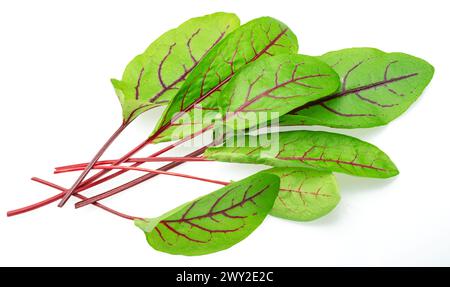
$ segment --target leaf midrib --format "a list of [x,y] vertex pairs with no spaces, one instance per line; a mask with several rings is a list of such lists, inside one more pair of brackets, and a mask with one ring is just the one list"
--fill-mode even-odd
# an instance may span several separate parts
[[184,218],[169,220],[163,220],[160,222],[174,222],[181,223],[189,221],[194,220],[205,218],[210,218],[215,216],[216,215],[225,213],[228,211],[233,210],[233,209],[246,203],[253,200],[267,190],[267,189],[272,186],[269,184],[256,193],[249,197],[244,198],[237,203],[234,204],[224,209],[216,211],[209,211],[208,213],[188,218]]
[[315,101],[312,101],[307,104],[293,110],[288,114],[294,114],[298,112],[309,108],[313,106],[319,105],[337,98],[349,95],[350,94],[357,93],[368,90],[373,89],[385,85],[396,82],[416,76],[420,73],[413,73],[409,74],[389,79],[390,80],[384,80],[367,85],[358,87],[344,91],[319,99]]
[[[173,121],[174,122],[180,118],[185,114],[191,110],[197,105],[201,102],[219,89],[231,79],[235,73],[234,71],[231,71],[230,75],[228,76],[205,94],[196,100],[186,108],[175,115],[170,121],[165,124],[160,128],[161,132],[169,127]],[[256,60],[260,57],[267,52],[267,50],[271,48],[288,30],[288,28],[285,28],[257,54],[249,61],[245,64],[247,64]]]
[[337,164],[343,164],[369,169],[371,169],[384,172],[388,170],[370,165],[357,163],[353,162],[345,161],[337,159],[326,159],[322,158],[302,157],[297,157],[293,156],[295,157],[276,157],[276,159],[285,160],[297,160],[302,162],[305,161],[316,161],[329,162],[333,162]]

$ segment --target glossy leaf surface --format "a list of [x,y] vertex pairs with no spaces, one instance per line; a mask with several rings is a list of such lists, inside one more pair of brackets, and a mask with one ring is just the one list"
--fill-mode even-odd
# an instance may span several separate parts
[[[272,140],[271,145],[254,144],[258,139],[252,139],[252,136],[248,136],[244,139],[233,138],[229,140],[233,141],[232,147],[230,143],[217,147],[211,147],[207,149],[204,155],[208,159],[227,162],[254,163],[263,164],[276,167],[303,167],[344,173],[358,176],[380,178],[386,178],[394,176],[398,174],[398,170],[394,164],[386,154],[375,146],[371,144],[349,136],[334,133],[313,131],[291,131],[279,133],[278,141]],[[248,146],[250,142],[254,146]],[[241,143],[241,145],[234,144]]]
[[353,48],[327,53],[319,58],[333,67],[340,76],[342,83],[340,91],[333,95],[298,108],[280,119],[280,125],[320,125],[339,128],[365,128],[385,125],[399,116],[408,109],[411,104],[418,98],[431,80],[435,69],[424,60],[402,53],[385,53],[377,49],[365,48]]
[[[286,25],[275,19],[268,17],[263,17],[251,21],[240,27],[230,34],[214,48],[210,52],[192,72],[167,107],[153,134],[157,135],[153,143],[173,140],[173,135],[180,126],[186,124],[186,117],[189,121],[189,128],[192,133],[203,129],[220,111],[216,103],[222,91],[230,80],[239,69],[260,59],[286,53],[291,54],[296,53],[298,49],[297,38]],[[194,115],[196,110],[201,110],[202,114],[198,120]]]
[[200,17],[194,18],[185,22],[178,27],[165,33],[156,40],[141,54],[135,57],[126,67],[121,80],[111,80],[122,107],[124,121],[131,121],[143,112],[154,107],[167,104],[184,82],[187,76],[208,52],[224,38],[226,34],[232,31],[239,26],[239,19],[236,15],[228,13],[217,13]]
[[277,217],[298,221],[310,221],[321,217],[327,214],[334,209],[341,199],[335,177],[331,172],[314,170],[303,168],[272,168],[263,172],[277,175],[280,179],[280,191],[270,214]]
[[248,128],[256,124],[267,121],[267,117],[259,117],[259,113],[278,113],[274,117],[285,114],[296,107],[331,94],[337,90],[340,84],[338,75],[326,63],[309,56],[284,54],[261,60],[245,67],[236,74],[221,94],[218,103],[226,122],[235,117],[242,119],[251,119],[251,121],[236,122],[232,125],[238,129]]
[[138,220],[134,223],[144,231],[149,244],[157,250],[173,254],[192,255],[201,255],[216,252],[230,247],[247,237],[259,226],[271,210],[279,189],[279,178],[271,174],[259,173],[243,180],[232,183],[218,190],[179,207],[155,219]]

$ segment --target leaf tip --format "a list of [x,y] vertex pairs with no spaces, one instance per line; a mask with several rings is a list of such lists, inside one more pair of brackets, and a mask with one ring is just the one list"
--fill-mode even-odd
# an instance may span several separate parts
[[394,177],[400,174],[400,172],[398,168],[394,165],[394,168],[392,172],[392,176],[390,177]]
[[389,163],[390,167],[385,169],[385,173],[380,177],[382,178],[390,178],[398,176],[400,173],[400,172],[396,165],[391,161]]

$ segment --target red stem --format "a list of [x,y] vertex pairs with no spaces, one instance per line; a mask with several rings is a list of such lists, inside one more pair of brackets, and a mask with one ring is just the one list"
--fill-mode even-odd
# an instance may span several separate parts
[[[34,210],[35,209],[45,206],[54,202],[62,198],[63,196],[67,191],[67,189],[63,188],[63,192],[40,202],[38,203],[23,207],[19,209],[22,212],[18,213],[18,214]],[[82,183],[76,191],[75,194],[77,194],[85,190],[96,186],[100,184],[116,177],[125,172],[127,172],[125,170],[121,170],[117,172],[109,175],[94,182],[84,184]],[[96,174],[101,174],[101,173],[105,174],[111,170],[104,170]],[[153,153],[155,154],[150,155],[150,157],[154,155],[158,153]]]
[[[171,162],[205,162],[211,160],[201,157],[154,157],[150,158],[131,158],[124,162],[135,162],[133,163],[140,162],[166,162],[164,161]],[[68,172],[76,170],[86,167],[88,163],[82,163],[78,164],[75,164],[57,167],[55,169],[55,174],[59,173]],[[112,164],[118,160],[103,160],[98,162],[93,166]]]
[[[126,172],[128,170],[120,170],[103,178],[99,178],[111,171],[104,169],[83,182],[79,186],[75,191],[74,194],[78,194],[80,192],[98,185],[116,177]],[[61,193],[35,204],[20,208],[21,213],[27,212],[50,204],[61,198],[67,193],[68,189],[62,189],[66,192]],[[145,181],[159,174],[151,173],[153,174],[148,174],[134,180],[109,191],[109,193],[115,194]],[[114,163],[115,165],[120,164],[124,161],[128,160],[131,156],[153,141],[162,131],[155,134],[143,142]],[[156,157],[170,150],[197,135],[211,128],[211,126],[166,147],[159,151],[152,154],[147,158]],[[158,169],[166,171],[171,169],[183,163],[184,162],[172,162]],[[206,146],[189,154],[185,157],[195,157],[202,154],[207,147]],[[130,167],[136,167],[142,164],[144,162],[136,162]],[[105,193],[105,197],[108,197]]]
[[[107,169],[111,170],[115,169],[124,170],[129,170],[140,171],[150,173],[167,175],[171,176],[180,177],[197,180],[206,182],[219,184],[222,185],[226,185],[230,183],[228,182],[227,182],[216,180],[209,179],[190,175],[187,174],[177,173],[161,170],[150,169],[137,167],[121,166],[95,166],[91,168],[94,169]],[[75,168],[71,171],[76,171],[81,170],[84,168]]]
[[[156,132],[150,137],[135,148],[119,159],[113,165],[118,165],[129,159],[133,155],[139,151],[148,144],[152,143],[164,130],[171,125],[164,125]],[[170,150],[199,135],[214,127],[211,125],[200,130],[174,143],[151,155],[150,157],[155,157],[160,155]],[[105,174],[109,172],[109,170],[102,170],[81,184],[80,186],[91,183]],[[69,190],[68,190],[61,201],[58,206],[61,207],[73,193],[79,192],[73,187]],[[109,176],[102,181],[101,182],[108,180],[120,175],[127,170],[120,170],[114,174]],[[136,167],[142,164],[142,162],[137,162],[132,165],[132,167]],[[89,168],[89,171],[95,163],[95,162]],[[66,201],[63,200],[67,197]],[[88,170],[86,167],[85,171]]]
[[[126,170],[121,170],[100,179],[97,178],[99,178],[105,174],[106,174],[111,170],[102,170],[95,175],[89,179],[85,181],[85,184],[82,183],[76,191],[76,193],[77,193],[95,186],[114,178],[126,172]],[[164,153],[170,150],[175,147],[177,146],[173,144],[172,144],[150,155],[148,158],[156,157],[163,153]],[[137,162],[131,166],[135,167],[138,166],[144,163],[145,162]],[[123,163],[118,160],[112,163],[116,164],[115,165]],[[147,143],[148,142],[143,142],[140,146],[143,144],[142,149]],[[137,148],[134,148],[135,152],[138,152]],[[127,154],[131,154],[133,152],[131,152]]]
[[103,154],[106,150],[123,131],[128,125],[130,123],[126,122],[125,122],[121,124],[121,125],[105,143],[100,149],[89,163],[84,169],[83,171],[69,190],[67,190],[58,205],[58,207],[63,207],[64,205],[77,188],[87,175],[94,165]]
[[[54,202],[61,198],[65,193],[68,190],[62,187],[57,187],[49,185],[50,186],[65,192],[63,192],[40,202],[12,211],[10,212],[14,215],[24,213],[45,206]],[[117,172],[106,177],[100,179],[90,184],[88,184],[77,189],[75,195],[80,192],[100,184],[121,174],[122,173],[126,172],[126,170],[121,170]],[[130,186],[128,188],[138,184],[158,175],[154,173],[149,173],[126,184]],[[158,169],[159,170],[167,171],[177,166],[182,164],[184,162],[174,162],[166,165]],[[202,154],[206,147],[204,147],[186,156],[188,157],[195,157]],[[123,190],[119,189],[123,186],[120,186],[115,189],[117,194]],[[84,197],[83,200],[88,199]],[[111,170],[105,170],[107,172]]]
[[[96,196],[91,197],[86,200],[82,200],[75,205],[76,208],[82,207],[90,203],[107,198],[113,195],[123,191],[149,179],[157,175],[155,174],[147,174],[149,175],[142,176],[138,178],[127,183],[105,192],[100,194]],[[195,133],[194,133],[187,137],[182,139],[174,144],[176,146],[188,140],[197,136],[214,127],[214,125],[210,125]],[[217,144],[219,140],[216,140],[209,144],[185,156],[186,157],[196,157],[202,154],[209,146]],[[182,164],[184,162],[172,162],[158,169],[159,170],[168,170],[172,168]],[[139,165],[141,163],[136,163],[131,166]],[[118,171],[121,172],[126,172],[124,171]],[[157,133],[153,135],[158,135]]]
[[[76,203],[75,207],[78,208],[89,204],[106,198],[121,192],[132,187],[141,183],[158,175],[154,173],[149,173],[117,187],[108,191],[104,192],[100,194],[87,199]],[[177,166],[182,164],[184,162],[172,162],[157,169],[160,170],[167,171]],[[208,146],[205,146],[185,156],[187,157],[193,157],[201,155]]]
[[[114,165],[120,164],[129,158],[144,146],[148,143],[152,142],[155,139],[163,132],[172,125],[172,123],[179,119],[187,112],[191,110],[199,103],[219,89],[231,79],[234,73],[231,74],[219,84],[209,91],[200,97],[192,103],[181,113],[175,114],[171,121],[167,123],[162,126],[148,139],[143,144],[138,150],[133,150],[121,158],[122,160],[114,163]],[[102,148],[86,168],[71,188],[66,192],[58,206],[61,207],[65,204],[72,194],[76,192],[76,188],[82,183],[82,181],[99,158],[106,148],[104,149]],[[212,125],[182,140],[176,143],[180,144],[189,139],[204,132],[213,127]],[[103,170],[99,174],[96,179],[100,177],[108,171]],[[256,60],[262,54],[258,54],[250,61]],[[127,121],[122,125],[129,125],[127,124],[132,121]],[[93,181],[92,179],[89,183]]]
[[[55,184],[39,178],[33,176],[32,180],[51,187],[59,190],[64,191],[57,195],[42,201],[34,204],[27,207],[21,208],[7,212],[7,216],[9,217],[17,215],[39,208],[57,200],[68,190]],[[117,211],[106,206],[100,203],[94,203],[94,205],[106,211],[123,218],[131,220],[139,219],[143,218],[128,215]],[[88,198],[84,196],[79,194],[75,194],[75,196],[83,200]]]

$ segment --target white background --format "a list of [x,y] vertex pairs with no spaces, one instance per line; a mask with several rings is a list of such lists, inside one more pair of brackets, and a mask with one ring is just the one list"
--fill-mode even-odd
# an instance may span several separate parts
[[[450,79],[450,46],[448,41],[449,13],[448,1],[327,1],[245,0],[81,1],[0,1],[1,160],[0,211],[0,265],[19,266],[37,265],[80,266],[122,265],[131,266],[346,266],[450,265],[450,189],[448,185],[450,96],[448,86]],[[119,79],[126,64],[160,34],[189,18],[216,11],[236,12],[244,23],[253,18],[266,15],[281,19],[298,35],[301,53],[315,55],[342,48],[361,46],[377,47],[386,51],[402,51],[425,59],[435,66],[435,77],[423,95],[403,116],[386,127],[363,130],[339,131],[374,143],[389,154],[402,172],[397,178],[389,180],[368,179],[337,175],[343,196],[340,205],[328,216],[310,223],[297,223],[270,217],[247,239],[228,250],[211,255],[196,257],[173,256],[155,251],[147,245],[143,233],[130,222],[111,215],[91,206],[77,210],[73,209],[74,198],[62,209],[51,206],[13,218],[6,218],[6,211],[54,195],[55,191],[30,181],[30,176],[41,176],[69,188],[77,175],[52,175],[53,166],[88,160],[121,122],[120,106],[109,81],[113,76]],[[140,216],[156,216],[184,202],[218,188],[212,184],[195,182],[184,179],[162,176],[105,201],[106,205]],[[245,165],[218,163],[189,163],[175,170],[224,180],[239,179],[261,168]],[[107,157],[117,157],[140,142],[149,134],[161,110],[154,110],[137,120],[108,152]],[[95,191],[102,191],[138,174],[131,174]],[[148,154],[160,146],[150,146],[141,155]]]

